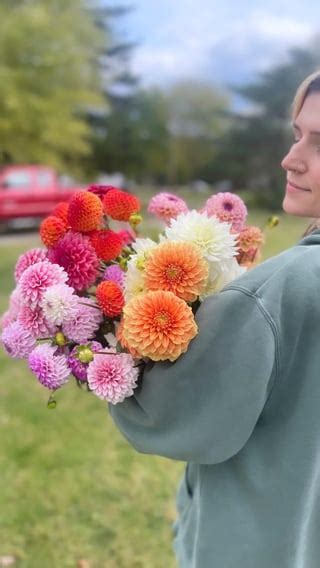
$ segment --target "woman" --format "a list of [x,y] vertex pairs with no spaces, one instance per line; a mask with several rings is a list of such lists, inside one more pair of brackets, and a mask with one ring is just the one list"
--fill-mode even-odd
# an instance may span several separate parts
[[[197,312],[199,333],[187,352],[174,363],[158,363],[146,369],[141,386],[134,396],[109,409],[116,424],[137,450],[186,461],[188,465],[179,490],[177,503],[179,516],[175,529],[175,548],[180,568],[319,568],[320,562],[320,231],[314,231],[292,248],[243,275],[218,294],[207,299]],[[294,215],[320,217],[320,72],[306,79],[297,92],[293,111],[295,142],[281,164],[287,173],[287,186],[283,205],[286,212]]]

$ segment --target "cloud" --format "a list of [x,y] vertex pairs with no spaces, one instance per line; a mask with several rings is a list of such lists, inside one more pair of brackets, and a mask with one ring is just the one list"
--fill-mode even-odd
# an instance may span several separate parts
[[314,23],[301,18],[294,10],[290,10],[290,17],[286,11],[266,9],[246,10],[244,5],[241,15],[234,1],[229,0],[227,9],[220,6],[220,11],[213,9],[213,0],[199,0],[200,5],[195,13],[194,2],[187,0],[176,1],[171,9],[170,17],[158,20],[155,29],[151,25],[146,36],[146,42],[137,48],[133,61],[133,69],[142,79],[142,83],[146,85],[156,84],[163,85],[188,77],[199,79],[207,79],[225,84],[236,81],[247,80],[254,72],[263,70],[285,56],[289,47],[307,44],[316,31]]

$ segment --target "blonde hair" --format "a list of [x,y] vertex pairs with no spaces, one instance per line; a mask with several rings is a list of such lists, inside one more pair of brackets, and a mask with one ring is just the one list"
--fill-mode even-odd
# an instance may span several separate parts
[[306,98],[310,93],[315,92],[320,92],[320,69],[306,77],[303,81],[299,86],[294,97],[292,105],[292,115],[293,119],[296,119],[304,103]]

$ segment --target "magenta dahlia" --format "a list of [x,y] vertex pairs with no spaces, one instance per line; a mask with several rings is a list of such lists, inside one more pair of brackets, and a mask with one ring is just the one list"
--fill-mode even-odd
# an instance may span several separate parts
[[76,290],[81,291],[91,286],[94,282],[98,274],[99,260],[95,251],[88,237],[78,233],[70,231],[53,247],[48,252],[48,257],[51,262],[56,263],[65,269],[68,276],[68,284]]

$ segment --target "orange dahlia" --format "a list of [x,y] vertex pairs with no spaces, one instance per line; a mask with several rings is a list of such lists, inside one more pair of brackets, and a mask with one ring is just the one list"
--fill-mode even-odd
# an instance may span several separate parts
[[67,216],[68,216],[69,203],[67,202],[59,202],[55,207],[52,212],[51,214],[62,219],[66,226],[68,225],[68,220]]
[[122,221],[129,221],[131,215],[137,213],[140,209],[140,201],[136,196],[116,188],[114,188],[107,192],[104,197],[103,202],[105,213],[115,220]]
[[100,227],[103,215],[103,209],[101,201],[98,196],[92,193],[83,191],[79,191],[74,193],[70,201],[67,218],[69,224],[74,231],[85,232],[89,232],[99,228]]
[[48,247],[54,246],[65,234],[67,230],[67,227],[62,219],[53,215],[50,215],[41,222],[39,231],[42,242]]
[[204,290],[206,286],[209,272],[208,264],[203,258],[200,250],[194,243],[180,242],[164,242],[159,245],[150,251],[146,261],[144,276],[146,288],[150,290],[166,290],[172,292],[187,302],[193,302]]
[[237,260],[240,265],[249,268],[257,264],[261,258],[261,254],[260,250],[264,243],[264,236],[260,228],[253,226],[245,226],[240,232],[238,236],[238,245]]
[[120,343],[121,347],[127,351],[135,358],[140,358],[140,356],[137,350],[131,347],[126,340],[123,334],[124,321],[123,317],[120,321],[119,325],[116,332],[116,338],[119,343]]
[[96,252],[97,256],[101,259],[106,262],[113,260],[120,255],[121,251],[123,247],[123,241],[122,236],[115,232],[111,230],[99,230],[95,231],[89,234],[90,241]]
[[191,340],[196,335],[198,331],[191,308],[181,299],[171,292],[159,290],[160,291],[151,291],[133,298],[124,307],[124,313],[123,336],[130,348],[135,350],[143,357],[147,357],[154,361],[167,360],[173,361],[186,351]]
[[256,248],[260,248],[264,243],[264,236],[260,228],[253,226],[246,226],[240,231],[238,239],[238,243],[241,250],[246,252],[253,247]]
[[98,304],[102,311],[107,317],[112,318],[120,315],[121,312],[124,305],[124,296],[122,291],[119,285],[112,281],[103,281],[97,286],[96,293],[96,297]]
[[237,257],[237,261],[240,266],[245,267],[248,269],[258,264],[261,259],[261,253],[259,249],[255,247],[252,247],[246,251],[238,251]]

